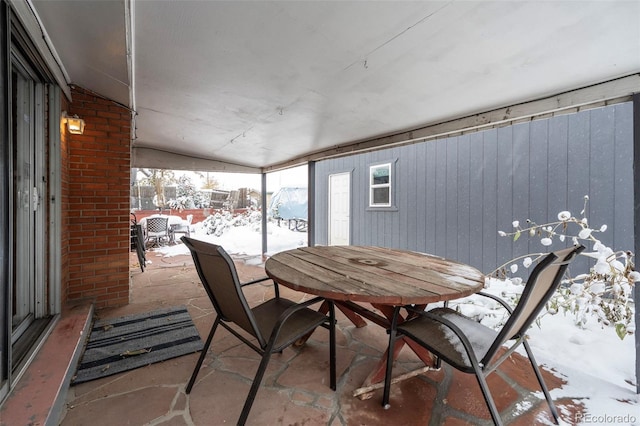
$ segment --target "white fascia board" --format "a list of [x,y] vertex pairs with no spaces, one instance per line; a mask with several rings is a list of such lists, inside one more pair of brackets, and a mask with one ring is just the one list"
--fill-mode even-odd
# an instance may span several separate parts
[[9,2],[31,39],[56,81],[67,98],[71,100],[70,80],[67,72],[35,9],[30,0],[9,0]]
[[222,161],[188,156],[151,148],[139,147],[132,148],[131,167],[142,168],[150,168],[176,170],[203,171],[218,172],[243,173],[251,173],[256,174],[263,173],[260,168],[245,166]]
[[265,167],[263,171],[268,172],[309,162],[349,155],[440,138],[448,137],[495,127],[505,126],[510,124],[579,111],[584,109],[595,108],[615,103],[629,101],[634,93],[640,93],[640,74],[636,73],[590,86],[527,102],[517,104],[465,117],[457,118],[394,134],[346,144],[300,157],[287,162]]

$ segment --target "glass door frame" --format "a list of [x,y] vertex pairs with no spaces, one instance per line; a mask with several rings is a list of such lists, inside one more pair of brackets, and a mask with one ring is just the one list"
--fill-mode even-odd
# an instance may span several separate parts
[[[2,72],[0,87],[3,92],[3,101],[0,106],[0,198],[7,207],[0,212],[0,404],[18,382],[52,330],[61,311],[62,284],[61,239],[62,221],[61,204],[62,200],[61,179],[61,89],[57,84],[53,73],[34,46],[34,42],[11,6],[5,0],[0,0],[0,68]],[[32,308],[36,324],[30,328],[18,345],[20,349],[20,360],[16,363],[16,348],[12,346],[12,311],[13,299],[12,290],[15,277],[14,267],[20,267],[14,245],[17,231],[14,213],[14,185],[13,164],[15,156],[13,133],[14,125],[12,117],[14,113],[12,79],[13,69],[30,80],[33,88],[32,116],[29,120],[30,136],[34,143],[32,185],[36,190],[30,194],[31,205],[37,201],[38,208],[33,214],[34,228],[27,233],[34,236],[31,259],[33,259],[34,301]]]
[[46,294],[47,281],[45,271],[45,244],[38,244],[38,241],[46,241],[45,227],[46,213],[46,178],[45,157],[47,152],[44,134],[44,87],[24,58],[12,48],[11,60],[12,70],[12,83],[14,72],[18,77],[16,81],[18,86],[11,89],[16,95],[16,104],[12,106],[12,114],[16,119],[11,128],[17,133],[10,139],[14,145],[12,158],[16,158],[18,163],[12,166],[19,170],[12,170],[12,175],[26,180],[14,195],[10,213],[17,212],[11,221],[13,243],[10,247],[16,251],[12,255],[14,268],[11,283],[16,292],[10,299],[13,309],[19,317],[20,324],[13,324],[12,312],[12,345],[18,340],[35,319],[42,318],[48,310]]
[[[9,289],[10,285],[9,268],[10,259],[9,244],[10,233],[9,228],[9,208],[2,208],[0,212],[0,401],[2,401],[9,392],[10,379],[11,329],[9,319]],[[9,176],[10,140],[9,124],[10,120],[10,101],[7,95],[4,95],[0,107],[0,199],[4,205],[8,206],[12,189]],[[7,4],[3,0],[0,9],[0,67],[1,71],[0,88],[3,94],[8,94],[10,85],[10,64],[8,60],[9,56],[11,27]]]

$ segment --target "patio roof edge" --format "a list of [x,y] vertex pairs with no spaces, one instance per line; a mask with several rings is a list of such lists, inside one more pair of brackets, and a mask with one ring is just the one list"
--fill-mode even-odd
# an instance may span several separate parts
[[241,173],[250,173],[259,174],[263,172],[260,168],[240,165],[216,160],[194,157],[151,148],[139,147],[132,147],[131,167],[144,168],[152,168],[176,170],[203,171],[218,172]]
[[467,116],[425,126],[389,135],[377,137],[351,143],[339,144],[331,148],[311,153],[280,163],[264,167],[265,173],[298,165],[311,161],[317,161],[382,149],[477,131],[493,127],[506,125],[521,121],[528,121],[544,116],[574,112],[578,110],[603,106],[607,104],[631,100],[631,95],[640,91],[640,73],[635,73],[611,80],[541,98]]

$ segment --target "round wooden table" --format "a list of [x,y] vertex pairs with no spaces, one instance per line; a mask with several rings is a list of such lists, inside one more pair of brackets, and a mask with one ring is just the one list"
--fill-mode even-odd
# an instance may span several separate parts
[[[266,261],[265,268],[267,275],[278,283],[292,289],[330,299],[358,327],[367,325],[362,316],[387,329],[395,306],[414,305],[425,306],[431,303],[447,301],[468,296],[479,291],[484,287],[485,277],[480,271],[466,264],[427,254],[403,250],[364,246],[314,246],[294,249],[275,254]],[[397,357],[405,342],[428,365],[433,361],[430,353],[409,339],[399,339],[393,350],[393,357]],[[373,383],[381,383],[384,378],[384,371],[387,353],[378,366],[369,376],[363,386],[369,389]],[[383,315],[362,305],[362,303],[370,304]]]
[[294,249],[275,254],[266,261],[265,266],[266,273],[277,282],[290,288],[337,301],[363,302],[395,306],[413,304],[425,304],[450,300],[467,296],[477,292],[484,287],[485,277],[480,271],[468,265],[436,256],[404,250],[362,246],[314,246]]

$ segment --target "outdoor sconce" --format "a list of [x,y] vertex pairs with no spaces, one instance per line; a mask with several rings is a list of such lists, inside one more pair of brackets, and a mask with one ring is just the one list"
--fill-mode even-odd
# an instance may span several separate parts
[[77,115],[71,116],[67,115],[66,111],[62,112],[61,122],[67,124],[68,131],[72,134],[83,134],[84,130],[85,124],[84,120],[79,118]]

